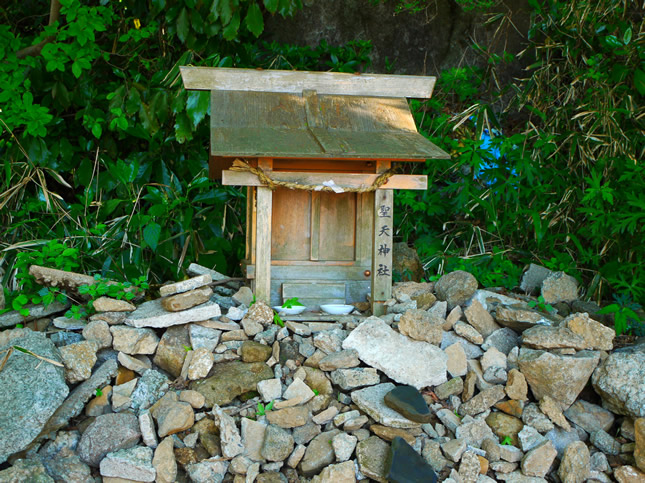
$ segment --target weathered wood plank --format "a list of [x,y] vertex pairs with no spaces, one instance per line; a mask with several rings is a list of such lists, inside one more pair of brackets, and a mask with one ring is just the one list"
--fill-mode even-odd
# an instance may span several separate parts
[[320,192],[320,201],[319,246],[319,260],[334,261],[355,261],[356,221],[356,193],[343,193],[339,194],[326,192]]
[[260,91],[266,92],[299,93],[307,89],[316,90],[318,94],[391,97],[430,98],[436,81],[434,76],[415,76],[364,74],[359,75],[342,73],[267,70],[227,68],[192,67],[182,66],[180,69],[185,89],[197,90]]
[[311,193],[311,220],[310,229],[311,233],[310,256],[310,260],[315,261],[319,260],[320,230],[320,193],[315,191]]
[[[297,280],[307,280],[311,281],[318,280],[326,280],[337,281],[341,280],[350,281],[360,281],[369,282],[369,276],[366,277],[364,271],[372,268],[362,266],[322,265],[318,263],[306,265],[272,265],[271,270],[271,275],[274,280],[290,281]],[[254,279],[256,270],[254,265],[250,264],[246,266],[246,276],[250,279]]]
[[299,191],[284,189],[277,189],[273,193],[272,234],[272,260],[309,260],[312,242],[311,219],[312,215],[311,204],[311,193],[307,191]]
[[[391,298],[392,282],[392,252],[394,227],[393,204],[393,192],[388,190],[375,190],[374,195],[374,211],[373,215],[374,223],[372,254],[371,294],[372,312],[377,316],[384,314],[384,302]],[[376,172],[382,172],[390,168],[390,163],[384,162],[377,162]]]
[[363,193],[358,196],[358,205],[357,229],[356,258],[357,262],[363,265],[371,265],[372,249],[373,215],[373,208],[374,204],[373,199],[373,193]]
[[282,284],[282,293],[283,301],[293,297],[313,299],[324,299],[326,298],[341,299],[343,304],[345,300],[346,287],[344,282],[318,282],[307,281],[305,282],[291,282]]
[[[265,302],[269,302],[271,297],[271,250],[272,206],[272,191],[268,188],[258,186],[256,196],[256,209],[257,213],[256,236],[256,264],[255,293],[257,300],[261,300]],[[266,171],[270,171],[272,164],[271,160],[260,159],[258,164]]]
[[[379,174],[339,173],[313,173],[291,172],[272,172],[271,176],[273,180],[308,185],[320,185],[327,180],[333,180],[335,184],[342,188],[358,188],[371,186]],[[427,175],[392,175],[385,184],[380,187],[384,190],[402,189],[419,190],[427,190]],[[263,186],[258,177],[249,172],[234,171],[226,170],[223,174],[222,184],[238,186]]]

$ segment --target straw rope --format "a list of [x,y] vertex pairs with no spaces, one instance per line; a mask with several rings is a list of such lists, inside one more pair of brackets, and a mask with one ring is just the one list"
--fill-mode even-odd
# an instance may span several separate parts
[[[283,181],[275,180],[265,173],[261,168],[251,166],[246,162],[240,159],[236,159],[230,169],[233,171],[246,171],[256,175],[262,184],[273,190],[279,187],[298,190],[334,192],[333,188],[328,186],[316,185],[309,185]],[[345,192],[350,192],[363,193],[372,192],[378,189],[385,184],[394,173],[394,169],[389,169],[377,177],[371,186],[359,187],[339,187]]]

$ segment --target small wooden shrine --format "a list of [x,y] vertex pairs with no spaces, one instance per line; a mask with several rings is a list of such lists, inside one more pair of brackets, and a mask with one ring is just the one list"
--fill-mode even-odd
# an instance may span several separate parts
[[211,90],[211,121],[210,174],[227,185],[246,186],[248,195],[245,270],[257,299],[279,306],[288,298],[295,297],[313,310],[326,303],[347,303],[371,301],[373,313],[382,314],[384,301],[390,299],[392,281],[393,189],[427,189],[427,176],[391,174],[392,162],[420,162],[449,156],[417,132],[406,98],[430,98],[435,82],[434,77],[280,71],[221,68],[181,67],[181,73],[186,90]]

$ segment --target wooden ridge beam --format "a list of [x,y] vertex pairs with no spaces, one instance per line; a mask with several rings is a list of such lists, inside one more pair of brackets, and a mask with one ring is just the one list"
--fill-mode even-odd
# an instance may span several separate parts
[[180,69],[185,88],[191,90],[212,90],[268,92],[299,94],[306,90],[314,90],[319,95],[340,95],[397,98],[430,98],[436,81],[435,76],[419,76],[318,72],[224,68],[198,67],[181,66]]
[[[309,185],[323,186],[322,183],[331,180],[340,188],[353,188],[368,187],[372,185],[379,175],[375,174],[345,173],[313,173],[291,172],[271,172],[270,178],[277,181]],[[396,189],[427,190],[427,175],[392,175],[380,189],[392,190]],[[255,174],[249,172],[224,170],[222,180],[222,185],[245,186],[264,186]]]

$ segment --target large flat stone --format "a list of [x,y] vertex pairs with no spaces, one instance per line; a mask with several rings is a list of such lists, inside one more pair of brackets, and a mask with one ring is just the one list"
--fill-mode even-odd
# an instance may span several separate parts
[[571,406],[586,384],[601,358],[598,352],[581,351],[573,355],[559,355],[544,351],[530,349],[523,347],[520,351],[518,360],[520,370],[524,375],[536,399],[540,400],[543,396],[548,395],[558,402],[564,411]]
[[249,391],[256,391],[258,381],[274,378],[273,372],[269,366],[262,362],[248,363],[237,361],[218,364],[213,368],[213,375],[205,380],[197,381],[191,384],[191,388],[201,393],[206,399],[206,407],[211,408],[215,404],[222,406],[228,404],[236,397]]
[[425,387],[438,385],[446,381],[447,357],[438,347],[421,341],[413,341],[392,329],[380,319],[375,317],[370,317],[353,330],[343,342],[343,349],[355,349],[363,362],[382,371],[392,379],[400,383],[412,385],[418,389]]
[[221,312],[218,304],[213,302],[208,302],[180,312],[168,312],[162,306],[160,298],[142,304],[125,319],[125,324],[136,327],[147,327],[160,328],[200,321],[202,321],[220,316]]
[[385,404],[384,399],[387,394],[395,388],[395,384],[389,383],[381,384],[352,392],[352,401],[362,410],[378,422],[386,426],[397,428],[410,428],[419,427],[421,424],[408,419],[396,411]]
[[[70,390],[65,382],[64,369],[55,365],[14,349],[0,372],[0,463],[4,462],[11,455],[26,448],[38,435],[49,419],[64,401]],[[16,329],[10,333],[11,340],[0,348],[0,363],[12,345],[26,349],[38,355],[62,363],[60,354],[54,344],[41,333],[25,329]]]

